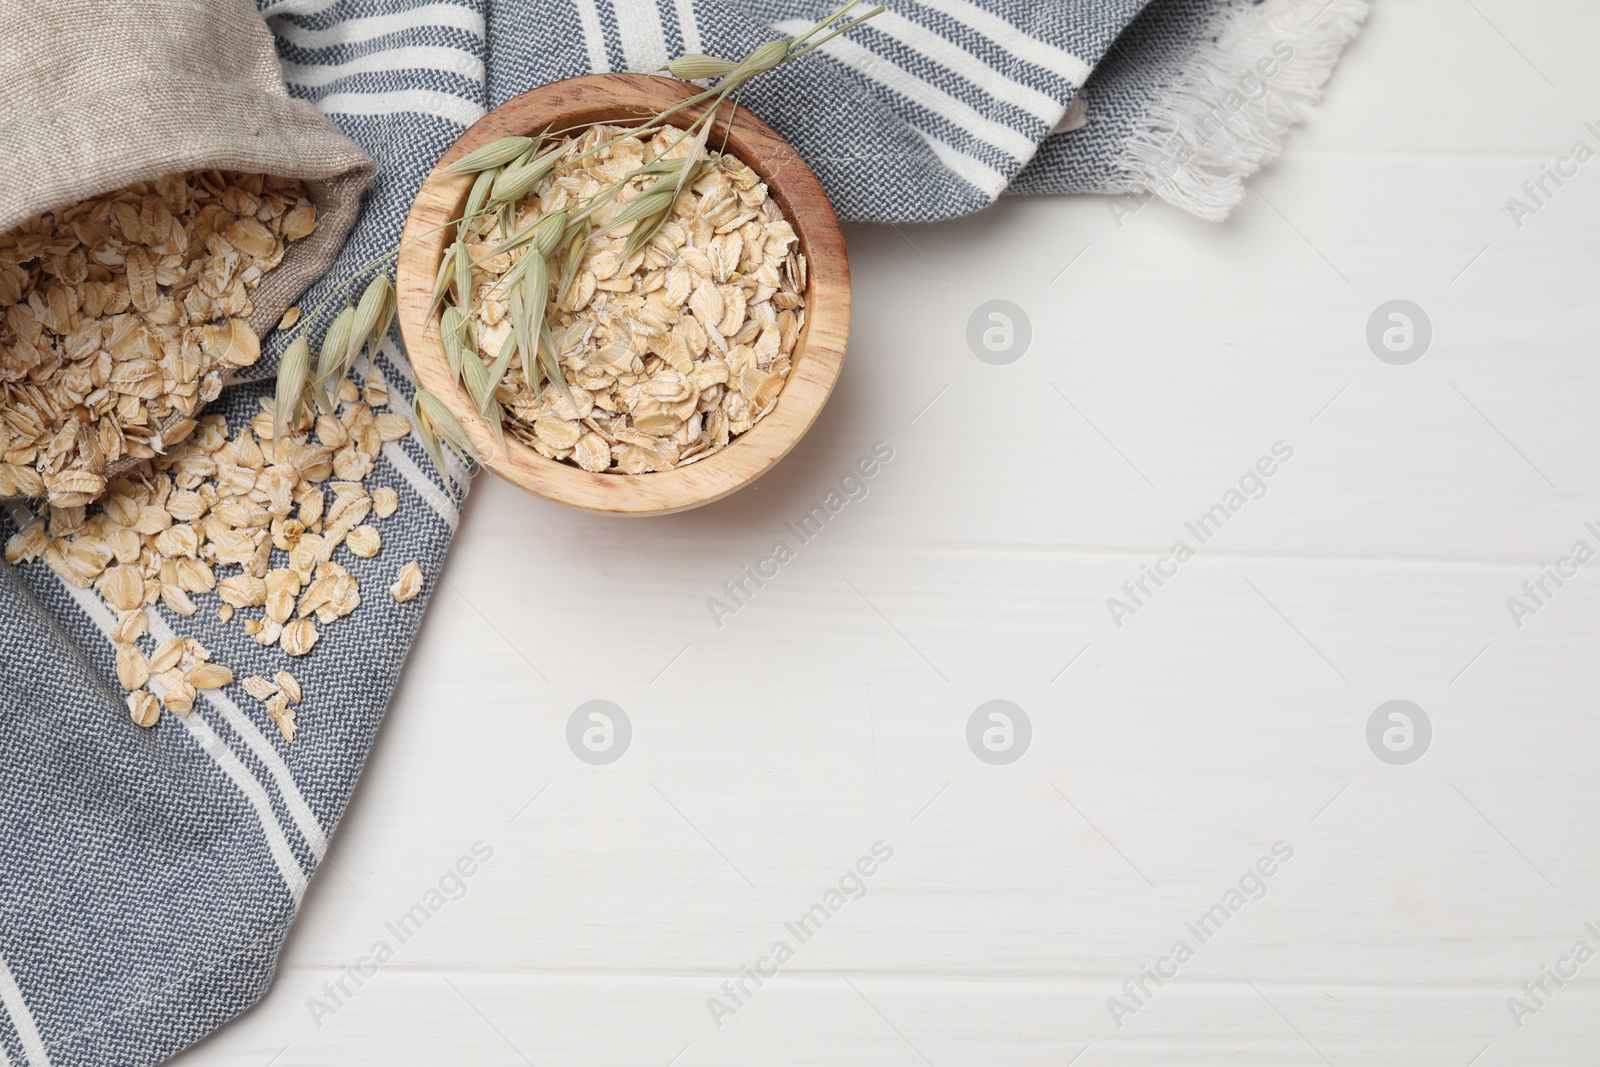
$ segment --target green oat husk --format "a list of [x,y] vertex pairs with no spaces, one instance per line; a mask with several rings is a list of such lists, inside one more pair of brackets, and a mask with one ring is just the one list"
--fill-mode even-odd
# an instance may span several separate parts
[[462,379],[469,397],[481,415],[485,412],[487,403],[495,397],[488,368],[475,353],[463,361],[462,372]]
[[442,257],[432,292],[428,312],[429,318],[437,313],[448,298],[451,286],[455,278],[454,264],[458,249],[464,247],[459,240],[449,246]]
[[457,380],[461,380],[463,364],[472,354],[468,344],[471,339],[470,324],[454,305],[447,305],[441,320],[441,338],[453,376]]
[[592,228],[592,223],[585,221],[574,227],[570,226],[565,239],[562,266],[557,288],[555,303],[559,305],[564,301],[577,276]]
[[547,259],[559,245],[566,228],[568,220],[566,210],[556,210],[548,213],[526,225],[486,253],[484,258],[489,258],[515,250],[529,244],[533,245],[531,253]]
[[523,258],[529,261],[530,265],[520,279],[518,283],[522,289],[524,309],[531,321],[544,321],[549,289],[549,277],[548,262],[544,257],[531,252]]
[[511,136],[499,139],[468,154],[447,168],[449,173],[460,174],[482,171],[509,163],[521,155],[535,142],[534,138],[525,136]]
[[499,389],[502,379],[506,378],[506,371],[510,371],[510,361],[517,353],[517,330],[509,333],[501,344],[501,349],[494,357],[494,363],[490,367],[490,394]]
[[739,63],[731,73],[735,77],[744,80],[772,69],[781,64],[788,56],[792,41],[785,39],[781,39],[767,42],[753,50]]
[[325,413],[331,414],[334,408],[331,383],[343,376],[340,368],[352,334],[356,312],[354,307],[347,306],[334,320],[325,334],[320,350],[312,391],[318,407]]
[[702,54],[687,54],[672,61],[661,68],[679,78],[690,81],[723,77],[733,72],[739,66],[735,62]]
[[452,248],[454,271],[453,281],[458,306],[470,308],[473,294],[472,272],[473,263],[468,247],[464,241],[457,240]]
[[412,407],[413,422],[422,444],[439,471],[446,470],[440,443],[450,445],[465,461],[476,458],[464,428],[454,414],[432,392],[418,388],[414,395]]
[[484,209],[494,182],[500,172],[498,168],[490,168],[479,173],[470,191],[462,211],[461,220],[457,225],[455,236],[458,241],[463,239],[471,224]]
[[606,231],[618,229],[626,225],[655,215],[670,208],[673,200],[673,184],[664,176],[650,187],[628,202],[618,214],[604,226]]
[[276,386],[274,409],[274,450],[285,438],[287,428],[296,420],[303,405],[305,392],[309,381],[311,352],[307,338],[303,334],[289,345],[280,360]]
[[539,325],[538,348],[538,360],[551,382],[555,384],[568,401],[576,406],[571,389],[560,366],[553,335],[548,320],[541,319]]
[[[524,368],[526,373],[529,365],[526,357],[537,355],[534,343],[534,332],[533,325],[528,315],[522,287],[518,285],[508,292],[508,312],[512,325],[512,334],[516,337],[519,351],[524,354]],[[529,375],[530,388],[537,389],[538,384],[536,375]]]
[[463,363],[464,378],[469,396],[478,412],[488,424],[498,444],[504,448],[503,410],[496,397],[489,370],[474,351]]
[[505,170],[496,178],[488,201],[493,204],[513,204],[525,198],[557,165],[564,150],[559,147],[550,150],[528,162]]
[[379,351],[391,328],[398,311],[397,292],[390,285],[384,307],[378,322],[369,339],[369,357],[374,360],[378,357]]
[[357,355],[364,345],[382,343],[374,340],[393,296],[393,289],[386,274],[380,272],[369,282],[356,306],[350,334],[340,366],[338,377],[343,378],[349,371]]

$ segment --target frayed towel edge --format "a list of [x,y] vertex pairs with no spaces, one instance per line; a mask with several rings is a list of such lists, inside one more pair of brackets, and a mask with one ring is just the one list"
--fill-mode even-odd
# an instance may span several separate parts
[[1197,52],[1173,87],[1159,97],[1136,135],[1124,149],[1117,165],[1133,185],[1202,218],[1220,222],[1243,197],[1247,177],[1278,156],[1290,129],[1311,112],[1346,45],[1356,36],[1370,9],[1370,0],[1272,0],[1262,5],[1234,8],[1219,25],[1215,45]]

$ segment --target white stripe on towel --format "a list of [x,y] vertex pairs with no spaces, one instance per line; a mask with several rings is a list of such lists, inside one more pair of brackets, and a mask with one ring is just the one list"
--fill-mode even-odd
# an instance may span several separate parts
[[610,70],[600,18],[594,0],[573,0],[583,34],[591,72],[596,73],[604,73]]
[[914,130],[948,169],[992,198],[998,196],[1009,183],[1009,179],[980,160],[961,152],[931,135],[920,130]]
[[[267,845],[296,904],[301,900],[308,878],[294,855],[264,787],[220,739],[202,717],[192,713],[178,717],[190,735],[234,783],[256,811]],[[58,578],[62,587],[91,621],[99,628],[109,641],[117,621],[96,593]],[[22,527],[34,517],[30,510],[19,504],[12,507],[13,516]],[[161,686],[152,677],[149,687],[160,697]]]
[[1077,86],[1083,86],[1092,69],[1088,63],[1070,52],[1031,36],[1009,22],[967,0],[916,0],[923,6],[947,16],[988,37],[1019,58],[1053,72]]
[[50,1067],[50,1061],[42,1037],[35,1021],[25,1002],[20,987],[5,960],[0,957],[0,1003],[4,1004],[22,1043],[29,1067]]
[[[385,443],[382,450],[385,457],[401,474],[414,491],[433,507],[451,530],[455,530],[459,522],[459,508],[412,459],[401,446],[399,441]],[[390,338],[386,338],[380,352],[405,378],[413,392],[417,387],[414,372],[399,346]],[[444,453],[448,470],[444,473],[454,484],[461,485],[466,481],[466,467],[454,459],[454,453],[447,449]],[[371,369],[377,372],[393,396],[399,394],[393,382],[375,363]]]
[[[261,761],[277,785],[284,804],[314,856],[320,861],[328,848],[328,838],[278,751],[256,725],[237,704],[220,690],[200,690],[197,694],[222,715],[251,752]],[[151,636],[158,641],[164,641],[176,636],[160,613],[147,609],[147,618]]]
[[469,126],[484,114],[484,108],[479,104],[445,93],[415,89],[390,92],[349,92],[331,93],[313,102],[323,114],[339,114],[365,116],[380,116],[403,112],[419,113],[436,116],[464,127]]
[[[414,29],[437,27],[458,29],[482,39],[485,33],[484,19],[478,11],[451,3],[430,3],[407,11],[375,16],[348,19],[326,29],[309,29],[287,21],[277,21],[272,28],[275,34],[294,46],[305,49],[319,49],[359,43],[379,37]],[[289,13],[277,9],[268,15]]]
[[644,73],[656,71],[668,61],[665,37],[656,0],[612,0],[618,33],[621,40],[627,70]]
[[685,53],[694,54],[702,52],[703,47],[697,21],[693,7],[693,0],[674,0],[676,13]]
[[485,82],[484,61],[476,55],[453,48],[437,46],[405,46],[362,55],[338,64],[304,64],[280,60],[280,66],[285,82],[291,85],[321,87],[343,78],[361,74],[426,69],[454,74],[482,86]]
[[872,27],[973,83],[990,96],[1027,112],[1048,126],[1058,121],[1064,109],[1061,103],[1035,88],[1005,77],[985,62],[949,39],[890,10],[873,20]]
[[[278,866],[294,903],[298,905],[307,887],[307,877],[293,855],[282,827],[278,822],[265,789],[261,784],[201,716],[192,712],[188,715],[178,717],[191,736],[232,780],[255,810],[262,826],[268,847]],[[161,685],[153,678],[148,682],[153,692]]]
[[[985,116],[971,106],[932,84],[919,78],[880,55],[851,40],[839,37],[822,46],[822,50],[837,60],[911,101],[931,111],[983,141],[1005,152],[1021,162],[1031,158],[1037,147],[1033,139],[1012,128]],[[781,33],[800,34],[811,28],[801,20],[788,20],[774,25]]]

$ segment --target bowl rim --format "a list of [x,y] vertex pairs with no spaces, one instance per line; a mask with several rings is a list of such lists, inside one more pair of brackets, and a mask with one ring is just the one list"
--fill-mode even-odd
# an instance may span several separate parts
[[[629,515],[667,514],[707,504],[748,485],[780,460],[813,424],[837,380],[846,347],[851,309],[849,263],[836,214],[816,177],[786,140],[741,104],[729,130],[727,107],[719,113],[710,137],[756,171],[794,229],[807,260],[806,319],[796,343],[791,369],[774,409],[713,456],[669,471],[639,474],[597,473],[542,456],[508,433],[502,443],[455,385],[440,337],[437,316],[428,314],[434,281],[447,244],[448,223],[464,200],[474,178],[446,172],[463,155],[501,137],[602,119],[624,123],[650,116],[702,91],[690,83],[656,75],[606,74],[563,79],[523,93],[485,114],[453,143],[420,186],[407,218],[397,264],[396,285],[401,332],[420,386],[434,392],[464,425],[482,466],[529,492],[570,507],[599,513]],[[668,118],[673,125],[685,124],[704,110],[699,104]]]

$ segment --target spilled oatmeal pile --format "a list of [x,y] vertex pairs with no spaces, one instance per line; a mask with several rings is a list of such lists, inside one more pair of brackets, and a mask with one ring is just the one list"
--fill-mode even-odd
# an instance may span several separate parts
[[[115,618],[116,669],[133,720],[141,726],[155,726],[162,708],[181,716],[193,710],[199,691],[234,685],[234,673],[192,637],[168,636],[153,604],[183,618],[209,608],[225,623],[235,621],[259,643],[296,658],[312,651],[323,631],[362,604],[361,584],[339,559],[340,551],[369,560],[382,552],[383,536],[371,520],[391,518],[400,503],[395,489],[364,485],[382,445],[410,433],[407,416],[384,411],[389,397],[381,377],[369,376],[361,390],[349,379],[339,385],[336,408],[278,443],[274,441],[273,401],[264,398],[256,418],[233,433],[220,413],[201,416],[191,437],[112,480],[103,498],[93,505],[53,506],[11,538],[4,551],[9,564],[42,559],[65,583],[96,592]],[[251,675],[240,683],[289,742],[296,736],[295,709],[305,694],[287,666],[268,677]],[[414,561],[397,569],[389,594],[398,602],[409,601],[421,591],[422,571]]]
[[[629,256],[625,246],[635,223],[608,230],[606,225],[652,182],[650,173],[637,175],[594,214],[595,236],[579,246],[579,258],[553,265],[549,343],[558,356],[571,395],[552,382],[532,389],[520,360],[507,371],[496,392],[508,431],[542,455],[592,471],[631,474],[667,470],[711,456],[775,408],[804,322],[807,267],[794,230],[755,171],[731,156],[714,152],[673,203],[670,216],[645,246]],[[571,141],[569,150],[575,157],[612,138],[622,139],[546,179],[516,209],[512,233],[544,216],[585,202],[659,156],[668,159],[701,150],[691,139],[671,148],[682,133],[671,126],[631,138],[621,126],[596,126]],[[472,301],[476,354],[489,365],[513,335],[504,277],[531,248],[489,255],[508,236],[492,212],[476,218],[465,236],[475,264]]]

